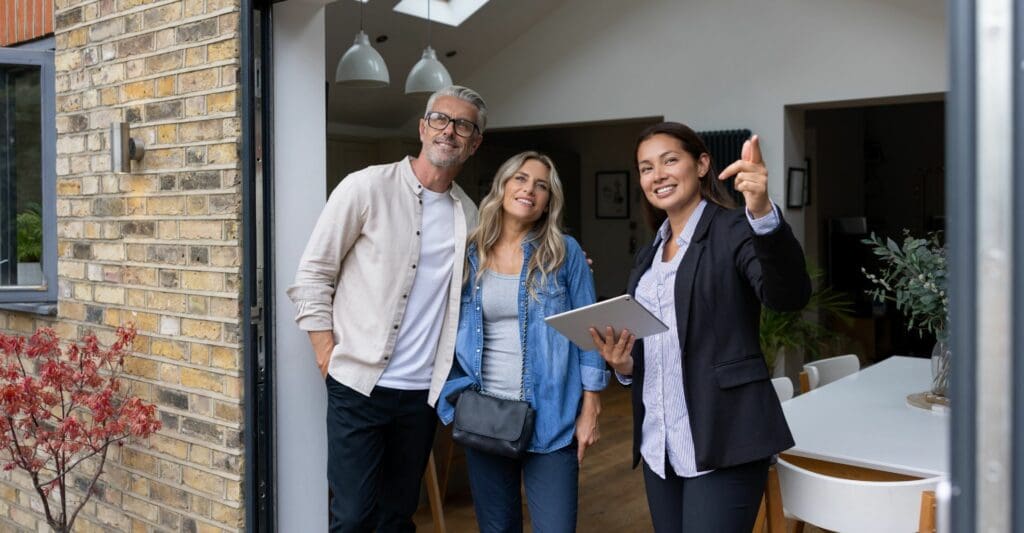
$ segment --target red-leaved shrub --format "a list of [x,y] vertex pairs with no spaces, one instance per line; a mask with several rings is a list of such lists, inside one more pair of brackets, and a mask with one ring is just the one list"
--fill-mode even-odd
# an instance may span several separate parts
[[[42,501],[48,523],[55,531],[70,532],[78,513],[94,492],[112,444],[121,444],[130,437],[146,438],[161,427],[154,405],[145,403],[125,389],[120,380],[126,355],[136,335],[134,326],[118,328],[116,342],[107,349],[102,348],[94,334],[85,335],[80,342],[71,342],[62,349],[61,340],[51,328],[40,328],[29,338],[0,334],[0,460],[5,470],[21,469],[27,473]],[[72,472],[86,461],[95,457],[77,501],[70,501],[69,485]]]

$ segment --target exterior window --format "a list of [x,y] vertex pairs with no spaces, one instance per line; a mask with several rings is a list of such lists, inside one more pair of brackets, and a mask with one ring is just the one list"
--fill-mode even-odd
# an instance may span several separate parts
[[55,145],[55,100],[53,50],[18,48],[0,48],[0,304],[56,302]]

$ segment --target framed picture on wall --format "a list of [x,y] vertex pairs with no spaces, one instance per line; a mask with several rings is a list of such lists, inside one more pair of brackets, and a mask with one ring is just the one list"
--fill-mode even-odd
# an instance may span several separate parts
[[629,188],[629,171],[605,171],[596,173],[595,188],[595,213],[597,219],[625,219],[630,217]]
[[802,208],[807,202],[807,171],[805,168],[791,167],[788,170],[786,196],[786,207],[796,209]]

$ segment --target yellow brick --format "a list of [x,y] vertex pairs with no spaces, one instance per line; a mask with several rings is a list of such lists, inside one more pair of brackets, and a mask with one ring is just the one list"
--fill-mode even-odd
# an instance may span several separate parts
[[145,157],[143,162],[146,168],[152,169],[181,167],[184,160],[184,150],[179,148],[163,149],[146,150]]
[[157,460],[154,456],[128,447],[121,447],[121,464],[133,469],[155,474],[158,472]]
[[155,93],[153,80],[138,81],[140,82],[128,83],[122,87],[124,101],[130,101],[151,98],[153,97]]
[[219,340],[221,335],[221,323],[190,319],[182,319],[181,329],[182,335],[189,337],[211,340]]
[[78,179],[63,179],[57,181],[57,194],[68,196],[81,194],[81,181]]
[[181,384],[187,387],[212,391],[215,392],[221,392],[223,388],[221,376],[204,371],[190,368],[180,368],[180,375]]
[[187,458],[188,450],[188,443],[183,441],[171,438],[161,434],[157,434],[150,437],[149,442],[150,446],[155,450],[159,452],[179,459],[183,459]]
[[227,92],[212,94],[206,96],[206,100],[207,112],[212,113],[233,112],[236,108],[236,100],[234,91],[229,91]]
[[149,379],[155,379],[158,375],[158,364],[153,361],[133,356],[130,356],[125,359],[125,372],[131,375],[142,377]]
[[199,491],[219,496],[224,493],[224,479],[214,475],[203,472],[193,468],[185,468],[183,474],[183,481],[185,485],[193,488]]
[[148,214],[155,215],[179,215],[184,213],[184,198],[180,197],[154,197],[149,199],[147,207]]
[[126,206],[126,215],[136,215],[145,214],[146,210],[147,200],[146,198],[139,198],[133,197],[127,199]]
[[123,261],[125,257],[124,244],[104,243],[94,243],[92,247],[94,258],[99,260],[118,261]]
[[205,366],[209,364],[210,356],[210,348],[208,345],[196,343],[190,343],[189,354],[189,359],[193,364],[197,364]]
[[178,312],[186,312],[186,296],[182,294],[172,293],[153,292],[149,294],[148,305],[151,309]]
[[127,293],[127,305],[134,307],[144,307],[146,304],[146,295],[145,291],[138,289],[129,289]]
[[206,49],[202,46],[186,49],[185,58],[185,65],[188,67],[199,65],[204,63],[207,61],[206,56]]
[[151,346],[151,354],[177,360],[186,360],[185,344],[181,342],[162,339],[153,339]]
[[236,38],[209,45],[208,55],[208,59],[210,62],[219,61],[227,59],[233,59],[238,57],[238,42]]
[[159,380],[164,383],[174,384],[180,382],[180,368],[174,365],[166,364],[159,364]]
[[157,135],[158,143],[163,144],[169,144],[175,142],[177,134],[177,124],[168,124],[166,125],[162,125],[157,127]]
[[138,330],[146,332],[157,332],[159,329],[159,315],[150,313],[134,312],[131,313],[131,319],[135,324]]
[[83,304],[65,299],[58,299],[58,317],[74,320],[84,320],[85,316],[85,307]]
[[186,289],[194,289],[210,291],[220,291],[224,289],[224,274],[212,272],[184,271],[182,275],[182,287]]
[[158,520],[159,508],[155,505],[125,494],[123,498],[123,506],[125,511],[141,516],[147,520],[152,521]]
[[216,346],[212,348],[211,355],[211,364],[213,367],[225,369],[238,369],[239,352],[236,349]]
[[238,300],[229,298],[211,298],[209,308],[210,315],[227,318],[235,318],[240,316],[240,304]]
[[179,141],[186,142],[220,139],[224,137],[224,129],[220,120],[205,120],[207,121],[192,122],[181,124],[179,128]]
[[169,96],[175,94],[176,77],[172,75],[159,78],[156,81],[156,96]]
[[180,238],[185,239],[222,239],[223,235],[222,223],[219,221],[201,220],[199,221],[182,221],[180,224]]
[[111,106],[116,105],[119,101],[119,95],[117,87],[108,87],[100,90],[101,104],[105,106]]
[[94,290],[94,300],[101,303],[116,304],[123,304],[125,299],[125,292],[123,288],[119,287],[114,287],[103,285],[97,285]]
[[216,68],[202,70],[180,74],[178,77],[179,93],[188,93],[197,91],[213,89],[218,86],[218,69]]
[[234,143],[225,143],[223,144],[212,145],[207,148],[207,162],[210,164],[228,164],[238,162],[238,146]]

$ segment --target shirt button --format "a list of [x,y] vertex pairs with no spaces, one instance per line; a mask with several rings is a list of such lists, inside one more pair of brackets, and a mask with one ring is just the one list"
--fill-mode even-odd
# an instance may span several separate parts
[[420,231],[416,231],[416,235],[420,235],[421,232]]
[[416,265],[414,264],[410,266],[412,267],[411,268],[415,269],[416,267]]
[[407,297],[406,293],[405,295],[404,293],[402,296],[403,299],[406,299]]
[[395,324],[397,325],[395,325],[392,327],[396,330],[399,329],[399,325]]

